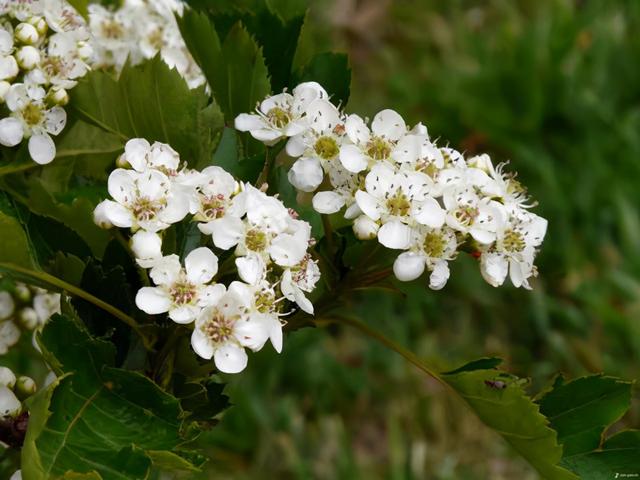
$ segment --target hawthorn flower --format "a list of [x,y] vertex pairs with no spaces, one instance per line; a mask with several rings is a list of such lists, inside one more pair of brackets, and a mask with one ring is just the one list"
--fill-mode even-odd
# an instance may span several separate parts
[[61,295],[58,293],[51,293],[41,289],[38,289],[36,294],[33,298],[33,307],[38,319],[38,323],[36,328],[42,326],[55,314],[61,314]]
[[54,159],[56,152],[56,147],[50,135],[58,135],[66,124],[66,112],[61,107],[55,106],[51,108],[47,107],[44,101],[45,91],[39,87],[30,87],[24,84],[13,84],[7,93],[5,98],[6,104],[12,115],[0,120],[0,144],[7,146],[17,146],[25,137],[29,139],[28,148],[32,159],[39,164],[48,164]]
[[340,160],[345,168],[353,173],[357,173],[365,169],[377,161],[389,159],[397,143],[407,132],[406,124],[403,118],[395,111],[387,109],[376,114],[369,128],[363,119],[356,114],[349,115],[345,122],[345,132],[352,144],[344,145],[340,150]]
[[446,191],[443,196],[443,202],[447,211],[446,222],[448,226],[464,234],[470,234],[472,238],[481,244],[489,244],[495,241],[499,221],[502,217],[504,208],[501,204],[487,197],[480,197],[473,188],[465,187],[461,190],[453,189]]
[[157,287],[142,287],[136,296],[136,305],[142,310],[149,314],[158,314],[168,312],[170,318],[177,323],[191,323],[200,313],[203,308],[216,303],[225,292],[225,287],[220,284],[209,284],[218,270],[218,258],[212,251],[205,247],[200,247],[189,253],[185,259],[185,267],[181,268],[179,256],[175,255],[170,255],[156,261],[149,274]]
[[396,259],[393,266],[395,277],[402,281],[411,281],[421,276],[426,268],[430,273],[429,287],[434,290],[438,290],[444,287],[449,277],[448,261],[453,260],[457,252],[457,242],[455,232],[449,228],[444,227],[439,229],[422,228],[418,234],[416,239],[409,251],[401,253]]
[[148,170],[144,172],[122,169],[116,169],[110,175],[108,181],[108,190],[114,200],[105,200],[98,206],[100,215],[96,214],[96,219],[102,220],[102,216],[111,224],[122,228],[141,229],[152,232],[158,232],[183,219],[189,211],[189,202],[187,197],[177,189],[172,189],[170,179],[164,174],[156,170]]
[[497,239],[495,243],[480,255],[481,272],[486,281],[493,286],[497,287],[503,284],[508,273],[511,281],[515,287],[531,288],[527,279],[537,274],[533,262],[535,257],[536,249],[542,242],[546,233],[548,220],[528,212],[523,212],[519,218],[513,217],[509,221],[501,223],[496,232]]
[[264,323],[253,317],[248,316],[246,312],[249,305],[245,304],[246,299],[238,294],[237,287],[224,293],[216,304],[203,309],[199,316],[197,317],[191,339],[191,344],[196,354],[205,359],[213,358],[216,366],[223,373],[238,373],[246,367],[248,360],[245,347],[256,349],[264,344],[268,336]]
[[163,173],[168,177],[176,176],[180,165],[180,161],[179,154],[172,148],[168,145],[160,142],[154,142],[152,146],[147,140],[140,138],[129,139],[125,145],[125,150],[121,157],[121,163],[129,165],[138,172],[144,172],[150,169],[154,169]]
[[250,133],[252,137],[268,145],[273,145],[283,138],[299,135],[308,128],[309,122],[305,115],[307,106],[318,98],[327,98],[327,93],[317,82],[307,82],[299,85],[290,94],[285,92],[268,97],[259,104],[254,115],[244,113],[237,116],[235,120],[235,129],[241,131]]
[[307,254],[300,263],[290,268],[285,269],[281,277],[280,286],[282,293],[287,299],[296,303],[305,313],[314,314],[313,304],[307,298],[305,294],[313,291],[317,282],[320,278],[320,271],[315,261]]
[[243,208],[240,202],[234,202],[234,196],[238,193],[240,188],[238,183],[230,174],[220,167],[214,166],[204,168],[195,185],[195,197],[196,207],[194,211],[196,220],[207,223],[230,214],[238,213],[240,216],[244,213]]

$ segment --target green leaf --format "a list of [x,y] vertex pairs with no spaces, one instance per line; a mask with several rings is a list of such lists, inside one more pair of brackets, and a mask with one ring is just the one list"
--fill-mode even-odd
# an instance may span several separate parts
[[231,124],[238,114],[253,111],[257,103],[270,93],[271,89],[266,65],[261,50],[242,25],[238,22],[232,27],[225,39],[221,43],[214,25],[206,14],[187,10],[179,22],[182,34],[191,53],[202,69],[227,122]]
[[[74,89],[71,107],[84,121],[96,126],[118,138],[122,144],[132,138],[144,138],[151,142],[158,141],[169,144],[181,154],[181,159],[192,166],[210,160],[216,130],[222,127],[221,123],[214,121],[211,110],[205,112],[209,102],[203,88],[191,90],[177,71],[168,67],[158,56],[135,67],[126,65],[117,80],[107,73],[99,70],[93,71],[83,78]],[[66,145],[68,149],[82,148],[83,141],[78,139],[79,145]]]
[[186,440],[180,436],[182,412],[178,400],[165,392],[140,373],[113,368],[115,353],[114,344],[92,338],[74,322],[57,314],[43,331],[39,339],[45,358],[58,375],[68,374],[42,399],[33,406],[33,414],[39,419],[31,432],[31,424],[28,432],[29,458],[23,457],[23,463],[32,463],[29,478],[40,479],[62,476],[68,472],[83,473],[97,472],[103,479],[147,479],[151,465],[151,457],[147,452],[173,451]]
[[305,67],[297,74],[297,83],[308,81],[315,81],[319,83],[326,89],[330,96],[332,102],[343,107],[347,104],[350,94],[351,70],[348,64],[348,55],[341,53],[332,53],[328,52],[315,55]]
[[[562,447],[558,445],[556,432],[549,427],[547,419],[540,413],[539,408],[526,394],[519,382],[508,376],[499,377],[499,372],[487,366],[495,366],[495,359],[483,359],[464,366],[448,374],[443,374],[442,379],[456,390],[485,424],[498,433],[546,479],[556,480],[575,479],[574,475],[558,465],[562,457]],[[498,379],[503,383],[493,386]]]
[[540,411],[549,419],[551,427],[558,431],[558,441],[563,444],[565,457],[592,451],[599,447],[602,435],[607,427],[622,417],[629,408],[631,397],[631,384],[614,378],[595,375],[564,383],[562,377],[558,377],[552,390],[545,395],[540,401]]
[[75,8],[79,14],[83,16],[86,20],[88,17],[88,10],[89,0],[68,0],[69,4]]
[[264,166],[265,159],[264,154],[259,154],[253,155],[247,158],[240,158],[239,151],[239,142],[238,135],[235,129],[231,128],[224,128],[222,136],[219,145],[213,157],[213,164],[221,167],[238,179],[246,182],[253,183],[257,180]]
[[30,243],[26,233],[19,220],[15,217],[16,213],[8,198],[4,195],[0,195],[0,235],[2,239],[2,246],[0,249],[0,262],[12,262],[20,266],[28,268],[32,268],[36,265],[31,254]]
[[640,473],[640,430],[626,430],[612,436],[603,443],[601,449],[591,452],[570,456],[563,459],[562,464],[580,476],[580,478],[587,479],[632,478]]

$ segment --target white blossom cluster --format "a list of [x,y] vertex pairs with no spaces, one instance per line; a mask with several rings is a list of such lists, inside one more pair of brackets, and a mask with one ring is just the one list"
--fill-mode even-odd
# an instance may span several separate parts
[[528,210],[533,206],[515,175],[504,171],[505,163],[494,167],[487,154],[467,158],[452,148],[438,146],[421,123],[411,129],[397,112],[387,109],[376,114],[371,122],[355,114],[346,114],[331,103],[325,90],[315,82],[298,85],[290,94],[286,92],[268,97],[258,105],[255,114],[240,114],[235,121],[236,129],[249,132],[255,138],[270,146],[286,138],[286,153],[297,160],[287,174],[290,181],[300,192],[314,192],[313,207],[322,214],[334,214],[345,208],[344,217],[353,220],[353,230],[359,239],[376,239],[385,247],[402,251],[395,261],[393,269],[398,280],[407,281],[418,279],[426,269],[430,273],[429,286],[433,289],[442,289],[449,278],[449,263],[461,251],[468,251],[479,257],[482,276],[493,286],[502,285],[508,274],[515,287],[530,288],[528,279],[537,274],[533,259],[546,234],[547,221]]
[[28,139],[28,148],[31,158],[39,164],[48,164],[55,158],[56,148],[51,136],[59,135],[66,125],[67,117],[63,106],[69,101],[68,90],[76,85],[78,79],[88,72],[92,51],[89,32],[83,18],[64,0],[0,0],[0,101],[5,104],[0,108],[0,144],[13,147]]
[[9,349],[19,341],[22,331],[35,332],[42,328],[52,315],[61,312],[60,300],[61,296],[57,293],[50,293],[45,290],[20,283],[16,283],[9,289],[0,291],[0,355],[6,354]]
[[171,67],[176,69],[185,79],[190,87],[194,88],[205,84],[204,76],[188,51],[178,27],[175,14],[182,15],[184,3],[177,0],[124,0],[118,8],[105,7],[97,3],[89,4],[89,26],[95,41],[95,68],[112,68],[119,72],[127,60],[134,66],[146,59],[152,58],[159,53],[164,61]]
[[[191,341],[194,351],[204,359],[213,359],[217,368],[225,373],[236,373],[244,369],[248,361],[245,347],[257,352],[269,339],[277,351],[281,351],[283,338],[281,317],[286,315],[285,302],[295,303],[304,311],[312,313],[314,308],[305,294],[312,291],[320,276],[318,266],[307,251],[312,242],[310,225],[284,206],[281,201],[248,184],[237,182],[228,172],[217,166],[210,166],[201,171],[191,170],[181,165],[179,155],[168,145],[158,142],[151,144],[143,139],[131,139],[117,164],[131,168],[117,168],[110,175],[107,187],[112,200],[105,200],[97,206],[94,215],[95,222],[104,228],[118,227],[131,229],[130,247],[139,265],[149,270],[149,275],[155,286],[143,287],[136,295],[136,305],[147,314],[167,314],[174,322],[194,325]],[[171,225],[185,220],[188,215],[203,234],[210,236],[213,246],[224,251],[233,249],[233,255],[227,257],[239,278],[227,286],[214,280],[219,270],[218,256],[207,246],[194,249],[183,260],[176,254],[162,256],[162,233]],[[226,273],[228,262],[221,265]]]
[[23,400],[36,392],[36,384],[32,378],[25,376],[16,376],[10,368],[4,366],[0,366],[0,421],[8,417],[10,418],[15,417],[21,413],[22,409],[21,399]]

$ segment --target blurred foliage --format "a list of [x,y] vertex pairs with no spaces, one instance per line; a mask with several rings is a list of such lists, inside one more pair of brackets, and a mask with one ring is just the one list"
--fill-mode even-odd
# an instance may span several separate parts
[[[483,354],[507,357],[510,371],[534,379],[536,391],[558,370],[573,376],[602,371],[629,379],[640,378],[640,214],[640,73],[639,2],[542,1],[324,0],[312,3],[294,65],[304,65],[315,52],[338,47],[350,54],[353,79],[348,111],[363,111],[371,115],[384,108],[395,108],[411,123],[424,121],[432,137],[446,139],[451,145],[471,154],[487,150],[497,162],[509,159],[539,205],[536,212],[550,219],[549,232],[538,260],[540,275],[532,293],[508,288],[496,290],[483,282],[471,257],[455,263],[450,282],[442,292],[430,292],[420,283],[399,286],[412,295],[391,297],[370,291],[352,299],[352,308],[368,321],[443,370]],[[332,327],[327,330],[304,330],[288,336],[282,356],[263,351],[242,376],[230,378],[227,391],[234,405],[217,428],[202,437],[200,443],[214,457],[205,478],[303,478],[475,479],[538,478],[531,470],[442,389],[391,352],[348,331]],[[637,399],[621,424],[639,427],[640,410]]]

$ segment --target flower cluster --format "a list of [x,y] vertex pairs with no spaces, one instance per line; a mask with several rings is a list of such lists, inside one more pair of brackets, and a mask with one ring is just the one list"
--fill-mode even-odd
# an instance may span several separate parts
[[52,315],[61,311],[60,302],[60,294],[50,293],[45,290],[20,283],[13,284],[7,279],[3,279],[0,291],[0,355],[6,354],[9,349],[18,342],[22,331],[34,332],[42,328]]
[[135,65],[160,53],[163,60],[172,68],[176,68],[192,88],[205,84],[204,76],[188,51],[178,27],[175,16],[182,14],[184,4],[178,0],[124,0],[119,8],[113,9],[96,3],[89,5],[89,25],[95,40],[95,66],[114,69],[119,72],[127,60]]
[[353,220],[353,231],[359,239],[376,239],[385,247],[402,251],[395,261],[393,270],[398,280],[409,281],[420,277],[426,269],[430,274],[429,287],[440,290],[449,278],[449,262],[461,251],[467,251],[479,258],[482,275],[493,286],[502,285],[508,274],[516,287],[530,288],[528,279],[536,274],[534,258],[546,232],[547,221],[529,211],[532,205],[524,189],[514,174],[506,172],[504,163],[494,167],[487,154],[467,158],[453,148],[437,146],[421,123],[411,129],[397,112],[387,109],[376,114],[371,122],[355,114],[346,114],[333,105],[320,85],[312,82],[298,85],[290,94],[286,92],[266,98],[258,107],[256,114],[241,114],[236,118],[235,127],[270,146],[286,138],[286,153],[296,159],[288,173],[290,183],[302,192],[315,192],[312,202],[315,210],[326,215],[345,209],[344,217]]
[[[218,370],[233,374],[244,369],[247,363],[246,347],[257,352],[269,339],[278,352],[282,347],[282,316],[286,315],[286,304],[296,305],[310,314],[314,308],[305,295],[313,290],[320,274],[317,264],[306,250],[313,244],[310,225],[284,206],[281,201],[248,184],[238,182],[227,172],[218,166],[210,166],[201,171],[191,170],[182,165],[178,154],[168,145],[157,142],[152,144],[143,139],[131,139],[117,163],[130,168],[117,168],[110,175],[107,188],[113,200],[105,200],[97,206],[94,215],[96,223],[104,228],[117,227],[131,229],[130,246],[140,267],[149,269],[149,275],[155,286],[144,287],[137,293],[136,305],[148,314],[167,314],[174,322],[194,325],[191,341],[196,354],[206,359],[213,359]],[[195,248],[182,259],[176,254],[162,255],[162,232],[189,215],[216,248],[224,251],[233,249],[233,254],[219,267],[219,257],[207,246]],[[227,285],[213,279],[237,271],[237,278]]]
[[17,416],[21,413],[22,409],[21,401],[32,395],[36,392],[36,384],[32,378],[25,376],[16,376],[12,370],[4,366],[0,366],[0,423],[8,418],[13,418]]
[[29,139],[28,148],[31,158],[39,164],[48,164],[55,158],[56,148],[50,135],[58,135],[66,125],[67,116],[63,106],[70,100],[67,92],[89,69],[92,48],[89,41],[89,32],[82,17],[64,0],[46,0],[8,1],[0,2],[0,100],[5,104],[0,115],[0,144],[11,147],[18,145],[25,139]]

